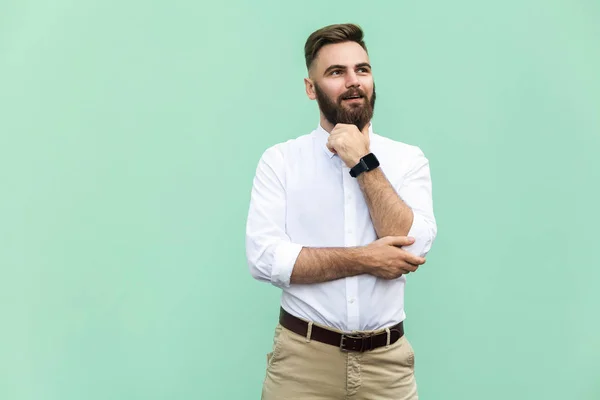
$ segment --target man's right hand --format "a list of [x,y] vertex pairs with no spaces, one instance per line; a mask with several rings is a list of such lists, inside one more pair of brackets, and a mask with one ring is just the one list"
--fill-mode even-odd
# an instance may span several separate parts
[[416,256],[400,248],[400,246],[407,246],[413,244],[415,239],[411,237],[401,236],[389,236],[378,239],[365,247],[368,259],[368,266],[365,272],[372,275],[385,279],[394,279],[400,277],[401,275],[416,271],[419,266],[425,263],[425,258]]

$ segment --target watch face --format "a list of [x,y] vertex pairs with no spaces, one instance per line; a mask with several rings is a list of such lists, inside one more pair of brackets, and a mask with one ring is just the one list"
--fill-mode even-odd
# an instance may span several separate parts
[[363,157],[364,162],[366,165],[368,170],[375,168],[379,166],[379,164],[378,160],[373,153],[370,153]]
[[349,172],[352,177],[356,177],[363,172],[371,170],[377,168],[379,165],[379,161],[372,152],[362,157],[359,163],[349,171]]

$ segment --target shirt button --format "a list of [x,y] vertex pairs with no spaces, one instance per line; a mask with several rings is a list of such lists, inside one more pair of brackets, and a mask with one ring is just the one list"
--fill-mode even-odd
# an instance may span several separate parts
[[352,234],[353,230],[352,232],[352,229],[348,229],[347,232],[348,234]]
[[351,298],[349,301],[350,304],[353,304],[355,300],[354,298]]

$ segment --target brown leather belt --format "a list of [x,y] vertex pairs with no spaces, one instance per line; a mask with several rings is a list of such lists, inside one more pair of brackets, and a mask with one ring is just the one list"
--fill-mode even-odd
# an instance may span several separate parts
[[[388,335],[386,331],[377,333],[365,332],[356,332],[343,334],[314,325],[312,325],[310,339],[313,340],[339,347],[341,351],[349,351],[362,352],[372,350],[376,348],[386,346],[387,344]],[[294,316],[281,308],[279,320],[280,324],[287,329],[295,333],[307,337],[309,323]],[[390,344],[394,343],[404,335],[403,322],[390,327]]]

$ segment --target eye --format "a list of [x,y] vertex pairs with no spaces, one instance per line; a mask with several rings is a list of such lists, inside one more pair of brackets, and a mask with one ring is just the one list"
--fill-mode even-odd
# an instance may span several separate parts
[[341,74],[341,71],[339,70],[333,70],[331,73],[331,75],[336,75]]
[[369,72],[368,68],[362,67],[358,69],[358,72],[363,73],[367,73]]

